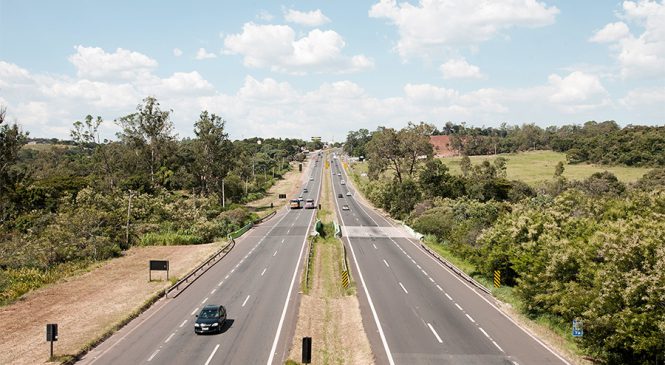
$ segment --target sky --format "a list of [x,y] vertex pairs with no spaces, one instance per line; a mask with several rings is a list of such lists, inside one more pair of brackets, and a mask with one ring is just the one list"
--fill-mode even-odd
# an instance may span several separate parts
[[8,121],[18,123],[30,136],[67,139],[73,123],[89,114],[103,117],[102,138],[113,138],[120,129],[114,120],[134,112],[145,97],[156,96],[163,110],[172,110],[171,117],[179,138],[192,137],[194,124],[203,109],[223,117],[231,139],[254,137],[321,137],[328,141],[344,141],[348,131],[381,126],[400,128],[411,122],[426,121],[440,128],[448,121],[474,126],[520,125],[527,122],[545,126],[612,120],[620,124],[665,125],[665,0],[614,1],[610,0],[549,0],[289,1],[166,1],[0,0],[0,105],[6,107]]

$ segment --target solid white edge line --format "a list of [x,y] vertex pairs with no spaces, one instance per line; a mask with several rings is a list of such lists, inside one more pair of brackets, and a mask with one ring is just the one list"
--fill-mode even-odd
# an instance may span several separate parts
[[[312,224],[314,221],[315,214],[313,214],[305,234],[305,237],[302,244],[299,256],[292,278],[290,287],[286,297],[283,309],[278,326],[274,340],[271,348],[269,357],[266,365],[272,365],[276,349],[278,343],[288,306],[289,301],[294,285],[296,279],[306,243]],[[322,188],[323,172],[321,178],[319,182],[319,186],[317,196],[320,201],[321,186]]]
[[210,355],[205,363],[205,365],[209,365],[213,357],[217,351],[220,345],[218,344],[217,344]]
[[443,343],[442,339],[440,337],[433,327],[430,323],[427,323],[428,326],[436,338],[439,343]]
[[405,288],[401,282],[398,282],[401,287],[406,294],[408,294],[408,292]]
[[247,302],[250,297],[250,295],[248,295],[241,306],[242,307],[244,307],[245,306]]

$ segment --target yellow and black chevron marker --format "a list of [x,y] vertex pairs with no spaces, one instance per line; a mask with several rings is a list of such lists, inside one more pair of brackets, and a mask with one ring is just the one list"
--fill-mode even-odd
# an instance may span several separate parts
[[348,271],[343,271],[342,274],[342,285],[345,287],[343,288],[348,288],[349,284],[349,275]]
[[494,273],[494,286],[495,288],[499,288],[501,285],[501,275],[499,270],[495,270]]

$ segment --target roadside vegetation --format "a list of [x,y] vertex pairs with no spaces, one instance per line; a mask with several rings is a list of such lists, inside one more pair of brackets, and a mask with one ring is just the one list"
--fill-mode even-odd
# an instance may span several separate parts
[[255,210],[244,203],[263,197],[270,186],[292,168],[291,162],[304,160],[303,147],[318,148],[316,144],[295,139],[250,139],[230,141],[225,131],[225,120],[204,110],[194,124],[195,138],[177,139],[170,118],[172,111],[162,108],[156,98],[148,97],[137,106],[136,112],[119,118],[114,121],[122,130],[115,141],[101,140],[99,133],[106,123],[101,117],[88,116],[72,125],[70,141],[31,139],[17,125],[5,123],[5,108],[0,108],[0,305],[6,305],[33,289],[87,269],[90,264],[122,255],[125,250],[138,245],[176,245],[209,243],[223,237],[257,218]]
[[[456,174],[440,159],[434,159],[428,136],[441,132],[427,123],[411,124],[401,130],[380,127],[373,133],[351,132],[345,148],[348,152],[365,156],[368,162],[352,164],[354,180],[372,203],[426,235],[428,244],[486,283],[491,283],[494,271],[501,271],[502,286],[495,294],[535,321],[546,324],[568,341],[568,348],[597,361],[608,364],[654,364],[665,351],[665,219],[665,169],[631,170],[634,166],[658,166],[665,156],[665,150],[656,146],[665,145],[664,127],[630,127],[619,129],[614,122],[590,123],[581,126],[542,129],[532,126],[506,128],[508,134],[460,134],[460,126],[446,125],[446,133],[457,133],[457,143],[463,152],[479,151],[478,143],[492,141],[498,152],[512,152],[538,148],[565,149],[567,160],[552,161],[548,179],[535,178],[527,183],[519,179],[529,175],[529,170],[543,171],[543,167],[523,163],[509,176],[510,162],[553,156],[555,152],[531,152],[527,155],[496,156],[491,159],[463,157],[453,160],[460,172]],[[599,163],[624,163],[624,181],[608,170],[566,173],[572,164],[584,161]],[[572,319],[582,320],[585,332],[582,338],[572,338]],[[603,134],[613,143],[626,142],[619,149],[605,144]],[[603,149],[611,157],[601,157]],[[626,159],[639,154],[640,159]],[[628,143],[623,138],[636,138]]]

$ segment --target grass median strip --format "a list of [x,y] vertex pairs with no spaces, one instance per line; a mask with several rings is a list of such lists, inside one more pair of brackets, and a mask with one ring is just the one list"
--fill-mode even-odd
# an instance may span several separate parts
[[362,323],[362,319],[354,285],[344,288],[342,284],[342,277],[344,253],[343,245],[340,239],[334,236],[334,229],[333,225],[334,209],[330,184],[330,169],[324,169],[324,179],[321,200],[322,209],[317,212],[323,224],[323,234],[312,241],[309,281],[304,283],[304,274],[301,287],[303,288],[295,334],[286,364],[300,364],[295,359],[300,359],[302,338],[306,336],[312,337],[312,363],[321,364],[372,364],[374,360]]

